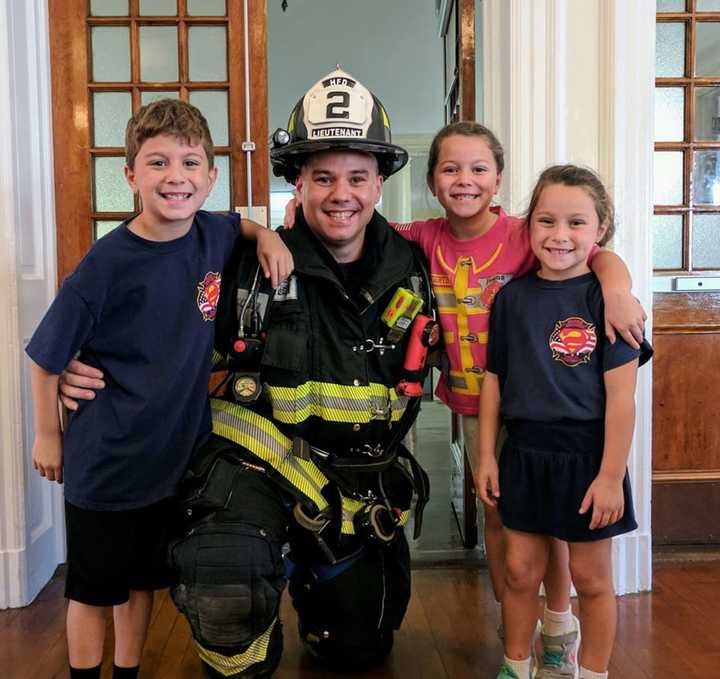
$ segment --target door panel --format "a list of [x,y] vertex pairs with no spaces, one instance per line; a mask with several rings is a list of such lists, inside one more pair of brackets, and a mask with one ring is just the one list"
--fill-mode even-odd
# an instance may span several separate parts
[[720,354],[720,293],[661,293],[655,295],[654,316],[653,454],[653,509],[654,541],[658,544],[719,542],[718,517],[720,513],[720,422],[718,404],[720,400],[720,380],[713,378]]
[[[94,240],[138,210],[138,205],[126,185],[122,173],[124,162],[124,130],[128,117],[141,106],[159,97],[178,97],[199,107],[209,120],[220,177],[204,208],[221,211],[249,203],[247,159],[251,167],[253,203],[267,205],[268,191],[266,12],[265,0],[248,0],[248,50],[251,81],[249,140],[246,132],[244,63],[245,57],[243,3],[222,1],[200,2],[185,0],[49,0],[50,21],[58,260],[58,276],[61,281],[75,266]],[[245,153],[242,147],[245,141],[254,142]]]
[[653,539],[656,544],[720,542],[717,517],[720,513],[720,383],[715,377],[720,349],[720,292],[678,292],[682,289],[702,290],[720,279],[720,42],[707,38],[720,32],[720,13],[697,2],[681,2],[659,5],[657,32],[655,120],[655,202],[653,258],[656,277],[654,301],[653,438]]

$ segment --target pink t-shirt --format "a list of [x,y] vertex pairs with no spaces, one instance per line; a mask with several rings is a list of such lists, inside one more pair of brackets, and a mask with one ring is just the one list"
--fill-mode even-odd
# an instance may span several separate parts
[[509,216],[500,207],[491,208],[499,217],[487,233],[469,240],[459,240],[452,235],[447,218],[392,225],[401,236],[420,245],[430,264],[432,286],[438,302],[440,319],[450,366],[449,374],[443,373],[435,394],[455,412],[464,415],[478,415],[479,395],[486,364],[486,359],[490,310],[496,294],[509,281],[532,270],[535,259],[530,247],[528,232],[521,219]]

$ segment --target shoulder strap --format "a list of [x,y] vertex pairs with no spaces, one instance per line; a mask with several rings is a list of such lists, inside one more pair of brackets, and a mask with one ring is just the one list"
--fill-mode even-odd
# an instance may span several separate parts
[[414,292],[422,297],[425,303],[424,309],[423,313],[436,317],[435,308],[435,298],[427,265],[427,261],[423,252],[417,244],[410,242],[409,244],[413,255],[413,259],[417,273],[411,274],[411,284]]

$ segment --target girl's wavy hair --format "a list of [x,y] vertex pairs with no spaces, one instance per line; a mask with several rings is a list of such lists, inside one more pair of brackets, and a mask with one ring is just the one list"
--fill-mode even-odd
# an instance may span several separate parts
[[205,150],[210,168],[214,167],[214,148],[207,121],[200,110],[188,103],[175,99],[166,98],[155,101],[140,108],[127,123],[125,143],[126,161],[129,168],[133,169],[136,157],[143,143],[148,139],[163,134],[173,136],[189,144],[201,144]]
[[579,187],[585,190],[592,200],[601,225],[605,224],[607,228],[603,236],[597,243],[601,246],[605,245],[613,238],[615,231],[615,213],[613,203],[602,181],[596,173],[590,169],[570,164],[549,166],[541,174],[533,190],[529,205],[525,215],[526,223],[528,227],[542,192],[548,186],[557,184],[574,187]]
[[497,168],[497,173],[502,174],[504,167],[504,151],[502,145],[492,131],[486,127],[474,121],[461,121],[446,125],[434,137],[429,150],[427,172],[426,178],[428,185],[432,186],[434,170],[437,165],[442,141],[453,135],[460,135],[470,137],[477,136],[485,139],[493,155]]

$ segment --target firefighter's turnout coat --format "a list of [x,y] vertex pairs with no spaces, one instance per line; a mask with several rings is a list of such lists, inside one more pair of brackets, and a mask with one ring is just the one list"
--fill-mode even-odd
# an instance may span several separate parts
[[[367,227],[362,259],[353,265],[352,284],[345,286],[343,269],[310,230],[299,209],[295,229],[280,232],[295,261],[295,273],[276,291],[256,285],[255,266],[241,245],[222,278],[222,290],[216,325],[216,354],[231,368],[223,397],[211,399],[214,437],[198,451],[182,493],[186,531],[170,550],[177,581],[172,591],[176,603],[189,618],[199,652],[211,676],[265,676],[278,663],[282,639],[277,613],[286,574],[300,621],[300,634],[313,652],[343,665],[361,665],[387,653],[392,643],[392,631],[400,626],[409,597],[409,559],[403,530],[413,503],[421,508],[428,496],[427,476],[400,442],[420,404],[397,393],[410,332],[391,342],[381,316],[400,286],[426,298],[424,313],[431,313],[430,291],[421,256],[376,213]],[[380,522],[381,540],[374,534],[371,507],[388,508]],[[286,542],[292,551],[282,559],[279,553]],[[249,345],[257,351],[237,351]]]

